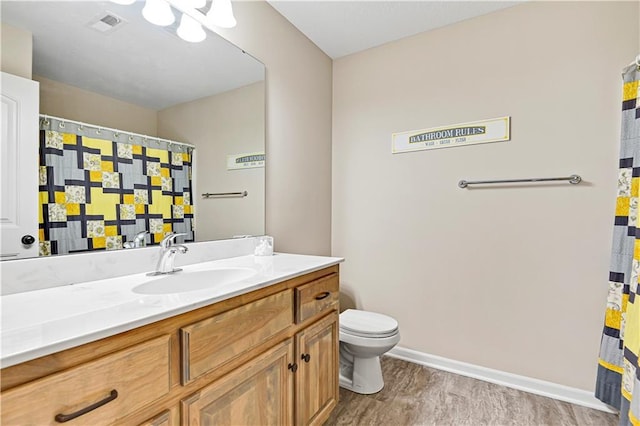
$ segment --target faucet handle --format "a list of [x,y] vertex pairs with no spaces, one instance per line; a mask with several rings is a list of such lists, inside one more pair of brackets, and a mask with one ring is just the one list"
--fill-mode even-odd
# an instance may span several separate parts
[[163,249],[167,249],[173,245],[175,237],[188,235],[185,233],[176,233],[170,232],[172,233],[167,234],[160,243],[160,245]]
[[149,234],[149,231],[144,230],[142,231],[137,233],[133,239],[132,243],[134,247],[142,247],[146,246],[146,235]]
[[148,235],[150,231],[144,230],[140,232],[139,232],[135,235],[134,240],[139,238],[141,239],[145,237],[147,233]]

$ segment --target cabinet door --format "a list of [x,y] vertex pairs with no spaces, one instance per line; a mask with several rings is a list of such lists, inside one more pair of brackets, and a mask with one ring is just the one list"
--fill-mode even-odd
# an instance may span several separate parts
[[321,424],[326,420],[338,401],[339,355],[338,351],[339,345],[338,315],[336,310],[296,335],[297,361],[299,368],[297,373],[296,394],[296,425],[310,425]]
[[203,426],[210,425],[292,425],[293,401],[293,374],[288,365],[293,362],[293,344],[291,338],[283,342],[246,364],[182,401],[182,424]]

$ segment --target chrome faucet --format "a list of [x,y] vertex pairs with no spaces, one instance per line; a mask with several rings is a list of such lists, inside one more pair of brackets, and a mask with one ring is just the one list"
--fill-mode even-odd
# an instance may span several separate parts
[[145,230],[140,232],[133,238],[134,247],[145,247],[146,245],[146,235],[150,232]]
[[160,243],[161,253],[156,267],[156,271],[147,274],[151,276],[170,274],[183,270],[180,268],[174,268],[174,260],[177,253],[185,253],[189,250],[186,246],[178,244],[174,244],[175,237],[187,235],[183,233],[171,233],[166,235]]
[[136,234],[132,241],[128,241],[123,244],[124,249],[125,248],[134,248],[145,247],[146,245],[146,236],[150,232],[145,230],[140,232]]

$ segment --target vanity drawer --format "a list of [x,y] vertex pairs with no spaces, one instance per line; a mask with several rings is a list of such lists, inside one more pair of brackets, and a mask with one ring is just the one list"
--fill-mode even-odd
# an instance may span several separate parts
[[[110,424],[168,393],[170,388],[170,335],[165,335],[78,366],[8,390],[2,393],[2,425],[37,425],[66,423],[70,425],[93,425]],[[64,419],[93,405],[98,407],[70,420]]]
[[266,341],[273,336],[289,327],[293,322],[292,290],[286,290],[181,328],[182,362],[182,385],[186,384],[206,373],[215,369]]
[[338,274],[333,274],[329,275],[300,286],[295,289],[296,311],[296,323],[300,323],[314,316],[319,313],[332,308],[339,300],[339,281]]

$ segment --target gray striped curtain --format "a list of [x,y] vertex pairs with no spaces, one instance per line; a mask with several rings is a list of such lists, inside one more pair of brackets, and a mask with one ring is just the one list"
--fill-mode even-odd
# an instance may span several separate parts
[[638,278],[640,274],[640,226],[638,222],[638,202],[640,194],[640,66],[634,64],[623,71],[623,81],[622,123],[618,187],[614,232],[605,323],[601,343],[596,388],[596,398],[620,410],[620,426],[640,426],[640,369],[638,359],[640,352],[640,297],[638,293]]

